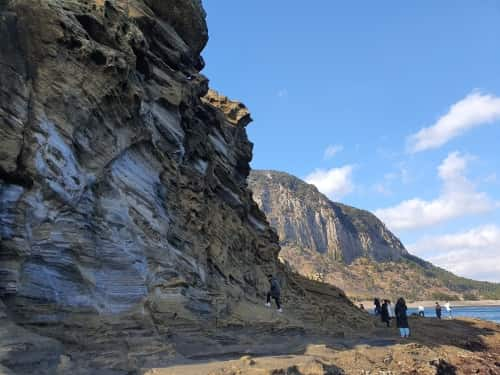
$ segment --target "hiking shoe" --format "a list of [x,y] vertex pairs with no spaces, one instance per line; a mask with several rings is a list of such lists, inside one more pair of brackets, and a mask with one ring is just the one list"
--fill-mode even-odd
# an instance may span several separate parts
[[281,308],[277,310],[280,314],[281,313],[283,312],[282,308]]
[[268,308],[272,307],[271,306],[271,302],[270,304],[269,302],[264,305]]

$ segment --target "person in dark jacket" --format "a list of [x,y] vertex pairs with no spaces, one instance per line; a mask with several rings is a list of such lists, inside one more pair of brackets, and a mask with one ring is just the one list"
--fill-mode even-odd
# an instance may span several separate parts
[[397,322],[397,327],[399,328],[401,337],[403,338],[411,336],[410,335],[410,331],[408,321],[407,312],[407,308],[405,300],[401,297],[402,298],[399,298],[396,304],[395,311],[396,318]]
[[374,312],[375,316],[379,315],[381,312],[381,306],[379,298],[375,298],[374,301]]
[[388,300],[384,300],[384,301],[381,307],[381,320],[387,324],[387,327],[390,327],[390,317],[388,305]]
[[442,309],[440,304],[438,303],[440,302],[436,302],[435,311],[436,311],[436,315],[439,320],[441,320],[442,313]]
[[280,300],[280,287],[277,279],[272,275],[268,275],[268,279],[270,283],[270,289],[268,293],[267,294],[267,301],[265,306],[269,308],[270,306],[271,308],[271,298],[273,298],[276,303],[278,311],[278,312],[282,312],[283,311],[281,307]]

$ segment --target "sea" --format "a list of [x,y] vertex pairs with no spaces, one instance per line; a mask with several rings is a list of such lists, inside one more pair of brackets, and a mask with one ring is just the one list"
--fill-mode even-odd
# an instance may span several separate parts
[[[452,306],[452,317],[461,317],[474,318],[491,321],[498,323],[500,323],[500,306],[477,306],[455,307]],[[435,313],[435,309],[429,307],[425,309],[425,317],[436,317]],[[411,315],[413,313],[417,314],[418,312],[417,308],[408,308],[408,315]],[[442,318],[447,318],[447,313],[443,305],[442,310]]]

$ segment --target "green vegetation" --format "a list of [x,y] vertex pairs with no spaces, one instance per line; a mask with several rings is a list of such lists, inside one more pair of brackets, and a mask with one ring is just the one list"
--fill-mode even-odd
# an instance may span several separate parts
[[[423,260],[410,255],[406,262],[409,267],[415,269],[423,268],[423,273],[425,277],[434,279],[440,282],[445,287],[452,291],[462,295],[464,299],[468,300],[491,299],[500,299],[500,284],[482,281],[478,281],[469,279],[455,275],[452,273]],[[415,263],[415,258],[419,260]],[[453,300],[450,295],[450,300]]]
[[[295,236],[283,239],[281,243],[283,250],[280,256],[287,260],[291,267],[307,277],[336,285],[342,288],[352,297],[367,299],[383,295],[387,297],[404,296],[409,300],[437,299],[442,300],[457,300],[500,299],[500,284],[472,280],[455,275],[407,252],[403,245],[385,226],[377,217],[370,212],[342,204],[331,202],[314,187],[286,173],[271,171],[252,171],[249,177],[249,184],[255,186],[261,191],[262,205],[270,210],[280,210],[270,214],[281,217],[296,215],[293,220],[304,217],[304,223],[294,224],[297,234],[305,240],[300,242]],[[352,242],[344,241],[340,237],[338,246],[331,245],[331,253],[302,247],[301,243],[313,243],[316,235],[303,228],[311,229],[315,226],[317,215],[326,210],[342,224],[340,228],[345,234],[346,238],[361,238],[364,242],[361,249],[354,249]],[[289,191],[301,204],[301,211],[294,212],[290,205],[275,207],[271,203],[277,203],[281,196],[274,190]],[[278,235],[287,237],[287,229]],[[319,231],[323,230],[324,237],[328,236],[324,229],[318,228]],[[277,195],[271,198],[272,192]]]
[[441,292],[434,292],[432,295],[432,299],[438,300],[441,301],[456,301],[461,299],[456,295],[453,295]]

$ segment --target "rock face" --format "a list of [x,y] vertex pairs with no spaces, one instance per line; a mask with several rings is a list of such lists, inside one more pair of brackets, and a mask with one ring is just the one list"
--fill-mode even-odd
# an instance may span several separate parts
[[[210,314],[207,291],[216,281],[217,269],[234,279],[235,289],[256,288],[265,271],[254,266],[256,256],[267,260],[271,272],[278,248],[246,190],[246,167],[251,157],[251,148],[242,123],[226,121],[213,106],[199,100],[207,91],[207,80],[197,72],[202,65],[198,54],[207,39],[202,34],[198,40],[192,34],[205,23],[199,2],[177,2],[174,12],[167,15],[168,3],[152,1],[150,7],[141,2],[107,2],[84,5],[67,1],[32,2],[14,1],[3,15],[2,45],[10,46],[2,56],[2,166],[1,209],[2,233],[1,292],[8,306],[33,321],[52,320],[62,308],[84,312],[119,313],[149,299],[152,306],[184,302],[187,314]],[[191,23],[198,25],[193,31]]]
[[344,290],[349,296],[359,299],[370,299],[374,296],[384,296],[394,299],[402,295],[413,300],[435,299],[439,300],[464,299],[500,299],[500,285],[491,283],[475,281],[456,276],[408,253],[402,244],[385,226],[382,222],[371,213],[341,204],[332,202],[314,187],[297,178],[282,172],[268,171],[252,171],[248,181],[255,199],[280,237],[282,248],[279,257],[302,275],[330,283]]
[[341,204],[332,202],[318,191],[316,187],[286,173],[271,171],[252,171],[249,180],[250,187],[254,194],[254,198],[268,218],[269,222],[277,231],[283,246],[292,245],[310,249],[337,261],[341,261],[348,264],[361,257],[365,257],[380,261],[396,260],[406,256],[407,251],[398,239],[371,213]]
[[323,326],[341,321],[365,324],[369,321],[356,310],[338,289],[311,283],[291,274],[278,260],[279,242],[265,217],[253,201],[246,182],[253,150],[244,128],[251,120],[246,107],[208,89],[208,80],[198,72],[205,66],[199,54],[207,40],[206,17],[199,0],[131,0],[125,1],[15,0],[0,2],[0,265],[1,322],[13,328],[15,323],[32,331],[10,340],[1,363],[23,372],[31,365],[40,365],[29,344],[36,333],[53,337],[39,348],[53,348],[53,356],[46,356],[46,373],[69,371],[83,364],[91,369],[107,367],[128,373],[149,361],[164,360],[175,350],[172,338],[175,332],[192,333],[223,324],[259,324],[263,298],[268,288],[267,273],[277,274],[282,284],[284,300],[295,304],[293,316],[272,322],[288,325],[313,324],[319,308],[333,312]]

